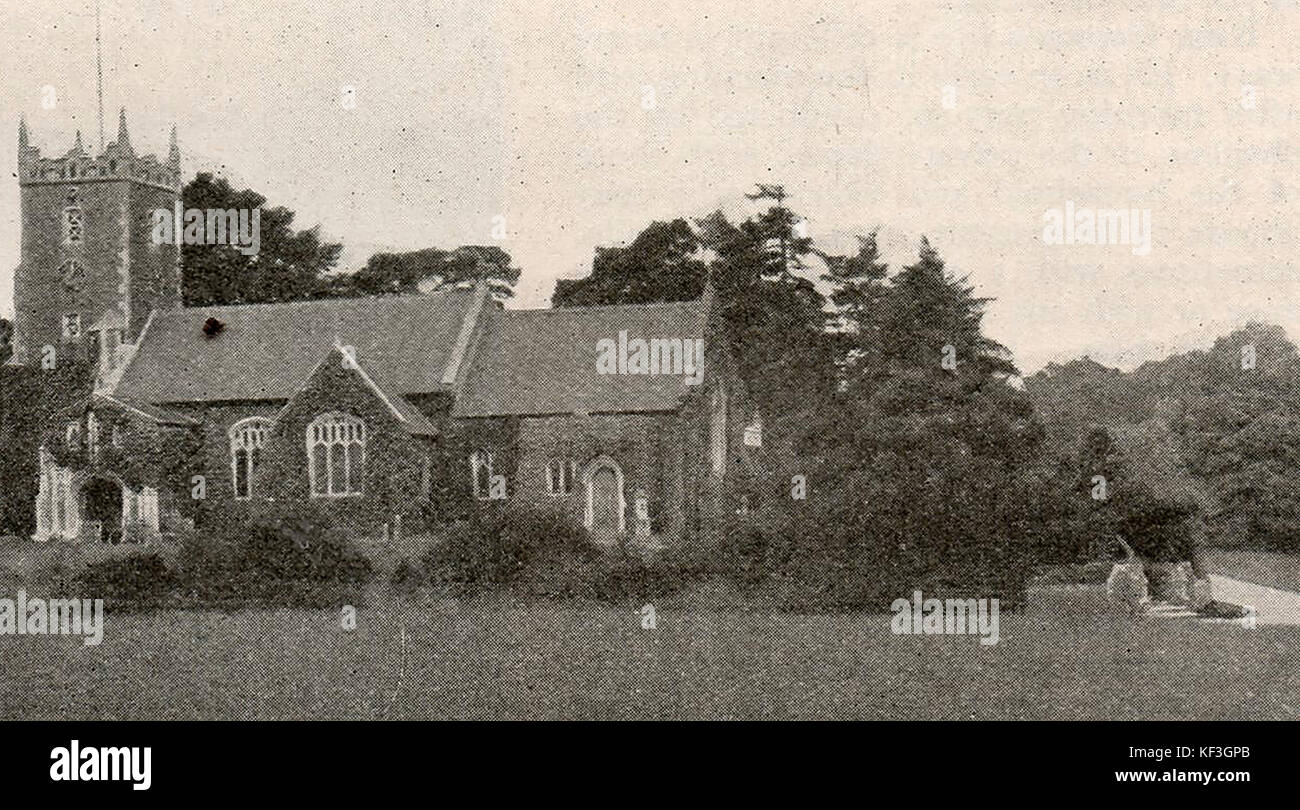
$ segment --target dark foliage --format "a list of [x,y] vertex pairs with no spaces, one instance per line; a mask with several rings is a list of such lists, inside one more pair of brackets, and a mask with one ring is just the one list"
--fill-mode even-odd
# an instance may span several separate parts
[[471,245],[448,250],[431,248],[401,253],[377,253],[371,256],[365,266],[355,272],[331,277],[326,288],[326,295],[345,297],[390,294],[412,294],[424,289],[432,290],[471,286],[477,282],[485,282],[496,300],[506,300],[514,295],[514,287],[521,274],[508,252],[497,246],[481,246]]
[[183,601],[215,605],[257,604],[298,607],[335,607],[344,602],[358,604],[361,588],[372,578],[372,564],[350,546],[346,533],[336,527],[323,512],[308,506],[299,507],[283,517],[272,517],[235,507],[212,511],[205,515],[198,532],[182,541],[178,588]]
[[187,244],[182,245],[182,298],[185,306],[202,306],[293,301],[321,296],[326,283],[325,276],[335,265],[342,250],[342,244],[321,241],[318,227],[300,231],[293,229],[295,212],[281,206],[266,208],[267,198],[251,189],[236,190],[223,178],[205,172],[199,174],[181,190],[181,203],[187,209],[227,209],[260,210],[260,246],[257,255],[246,255],[233,245]]
[[146,610],[156,608],[165,603],[171,590],[177,585],[176,577],[159,554],[147,553],[111,558],[88,564],[76,577],[75,593],[87,598],[101,598],[105,600],[105,610]]
[[431,584],[450,587],[463,593],[521,584],[532,579],[545,596],[548,589],[555,595],[582,595],[581,582],[585,564],[594,561],[600,554],[583,530],[559,515],[533,509],[503,507],[474,513],[469,519],[452,524],[438,543],[431,548],[422,561],[422,568]]
[[46,426],[50,425],[53,415],[78,402],[83,402],[90,392],[94,372],[87,363],[62,360],[54,370],[0,366],[0,446],[5,448],[5,463],[0,465],[0,533],[29,537],[35,532],[35,504],[39,486],[39,446]]

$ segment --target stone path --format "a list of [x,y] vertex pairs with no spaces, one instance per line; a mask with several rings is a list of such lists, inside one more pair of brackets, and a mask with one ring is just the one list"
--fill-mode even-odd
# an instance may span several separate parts
[[1147,615],[1162,618],[1180,618],[1197,617],[1200,615],[1195,612],[1190,610],[1185,606],[1163,602],[1151,602],[1147,608]]
[[1256,614],[1255,620],[1257,625],[1300,625],[1300,593],[1273,588],[1217,575],[1211,575],[1212,593],[1214,599],[1235,604],[1254,607]]
[[[1218,575],[1210,575],[1213,598],[1217,601],[1255,608],[1254,626],[1269,625],[1283,625],[1300,626],[1300,593],[1273,588]],[[1147,615],[1157,618],[1195,618],[1203,622],[1243,624],[1241,619],[1203,617],[1184,606],[1162,602],[1152,602],[1147,608]]]

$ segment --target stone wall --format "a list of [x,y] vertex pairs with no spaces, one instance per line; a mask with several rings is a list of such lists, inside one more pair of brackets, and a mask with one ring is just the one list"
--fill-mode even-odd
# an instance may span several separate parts
[[[26,364],[40,363],[42,346],[51,345],[61,354],[68,351],[94,361],[86,331],[108,310],[119,312],[126,321],[128,342],[140,333],[152,309],[179,305],[180,284],[176,246],[152,244],[152,211],[156,208],[172,209],[177,191],[124,179],[79,178],[53,183],[23,184],[21,188],[22,230],[21,260],[15,277],[15,350]],[[82,209],[83,233],[81,244],[64,244],[63,212],[75,187],[77,207]],[[80,314],[82,335],[71,341],[63,338],[63,316],[70,313]],[[69,285],[64,270],[70,260],[81,265],[80,284]]]
[[[587,416],[524,417],[520,420],[518,465],[515,473],[511,496],[517,502],[538,508],[561,511],[580,524],[585,516],[586,494],[582,476],[597,458],[610,458],[622,472],[627,510],[625,521],[630,531],[634,521],[632,513],[636,492],[643,490],[647,495],[652,531],[675,540],[681,537],[683,493],[679,471],[681,451],[676,429],[677,416],[673,414],[602,414]],[[553,494],[548,491],[548,466],[553,460],[563,463],[576,462],[577,468],[571,494]]]
[[[284,407],[268,439],[265,460],[253,483],[256,491],[255,501],[273,498],[277,503],[298,504],[310,503],[330,514],[339,523],[361,531],[375,532],[399,516],[407,527],[422,521],[428,501],[426,482],[432,487],[430,470],[437,443],[433,438],[410,434],[355,370],[344,368],[336,351],[331,362],[322,363],[305,387]],[[343,497],[311,497],[306,440],[308,425],[321,414],[339,412],[358,417],[366,426],[363,494]]]

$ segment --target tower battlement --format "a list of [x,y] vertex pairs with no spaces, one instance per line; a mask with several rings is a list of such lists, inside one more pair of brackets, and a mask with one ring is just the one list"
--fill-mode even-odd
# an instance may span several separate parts
[[137,155],[130,143],[124,109],[120,114],[117,140],[107,144],[100,156],[86,152],[79,129],[73,147],[61,156],[53,157],[42,156],[40,149],[31,144],[25,121],[19,123],[19,186],[43,184],[89,183],[99,181],[129,181],[174,192],[180,185],[180,156],[174,126],[171,134],[169,156],[165,162],[152,154]]
[[71,150],[60,156],[44,156],[31,141],[25,120],[19,123],[19,183],[21,210],[21,258],[14,277],[14,352],[11,363],[99,359],[102,370],[112,371],[119,348],[136,340],[153,310],[180,305],[180,252],[175,245],[156,243],[151,237],[154,210],[173,210],[181,194],[180,155],[174,127],[166,162],[152,155],[137,155],[131,144],[124,111],[120,114],[117,138],[97,155],[87,153],[79,131]]

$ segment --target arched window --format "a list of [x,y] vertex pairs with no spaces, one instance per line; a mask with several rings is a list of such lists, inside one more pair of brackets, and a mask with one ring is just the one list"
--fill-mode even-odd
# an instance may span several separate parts
[[255,473],[259,466],[263,448],[272,423],[270,419],[262,417],[252,417],[238,422],[230,428],[232,475],[232,480],[236,499],[247,499],[252,497],[252,484]]
[[336,412],[321,415],[308,426],[306,440],[311,491],[312,497],[337,497],[359,495],[363,493],[366,431],[364,423],[355,416]]

